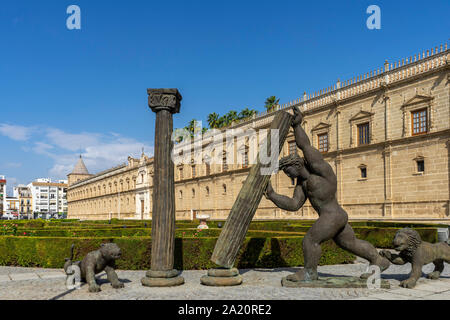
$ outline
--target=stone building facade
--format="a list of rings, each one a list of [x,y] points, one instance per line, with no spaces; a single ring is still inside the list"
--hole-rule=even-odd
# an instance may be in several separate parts
[[[223,160],[209,165],[202,159],[175,165],[176,210],[178,219],[193,219],[197,213],[208,214],[213,219],[226,219],[243,182],[246,178],[258,144],[262,141],[261,129],[268,128],[276,113],[281,109],[292,113],[292,106],[298,106],[304,113],[304,126],[313,146],[322,151],[324,157],[335,171],[338,180],[337,199],[352,219],[410,219],[415,220],[450,219],[450,100],[449,83],[450,56],[447,44],[394,63],[385,62],[384,67],[346,81],[338,81],[334,85],[276,108],[273,112],[263,113],[224,129],[241,130],[254,130],[257,134],[233,145],[234,154],[232,159],[225,156],[225,142],[217,143],[204,139],[201,148],[208,157]],[[106,219],[110,217],[137,219],[151,219],[152,197],[152,160],[142,154],[140,159],[129,158],[128,163],[92,176],[87,174],[78,181],[72,181],[69,174],[69,217],[87,219]],[[311,219],[317,216],[308,202],[297,212],[287,212],[276,207],[269,201],[263,198],[256,214],[255,219]],[[288,195],[293,194],[293,185],[283,172],[272,175],[272,185],[277,192]],[[283,148],[281,156],[298,151],[291,131]],[[175,145],[175,154],[190,149],[185,142]]]

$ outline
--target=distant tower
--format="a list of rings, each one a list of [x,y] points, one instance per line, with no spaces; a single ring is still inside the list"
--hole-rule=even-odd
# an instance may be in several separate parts
[[[88,178],[92,176],[88,171],[82,159],[82,158],[81,154],[73,170],[69,175],[68,173],[68,184],[69,186],[78,181]]]

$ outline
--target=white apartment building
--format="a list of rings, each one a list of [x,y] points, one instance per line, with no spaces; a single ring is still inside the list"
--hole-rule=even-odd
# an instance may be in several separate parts
[[[26,186],[31,190],[32,201],[32,212],[55,214],[56,213],[67,213],[67,180],[60,180],[56,182],[52,182],[50,179],[43,178],[37,179]]]

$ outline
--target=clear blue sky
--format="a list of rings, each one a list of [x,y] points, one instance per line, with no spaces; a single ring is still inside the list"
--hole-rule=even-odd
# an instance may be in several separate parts
[[[0,33],[1,39],[0,62],[0,174],[5,174],[11,183],[27,183],[38,177],[62,178],[69,173],[81,149],[89,170],[95,172],[123,162],[129,154],[138,155],[142,146],[151,155],[154,136],[154,114],[148,109],[146,87],[177,87],[183,96],[181,113],[174,117],[174,127],[183,127],[192,118],[205,121],[209,112],[225,113],[231,109],[254,108],[262,111],[265,98],[275,94],[282,103],[299,97],[304,91],[311,92],[334,84],[337,78],[347,79],[382,66],[385,59],[395,61],[448,41],[450,26],[450,1],[299,1],[193,1],[119,1],[79,0],[63,1],[7,0],[0,4]],[[66,25],[66,7],[76,3],[81,9],[81,30],[67,30]],[[381,9],[381,30],[369,30],[366,26],[366,7],[376,3]]]

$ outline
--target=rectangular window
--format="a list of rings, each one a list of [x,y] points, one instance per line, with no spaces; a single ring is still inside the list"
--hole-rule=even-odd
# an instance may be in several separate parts
[[[366,123],[358,125],[358,139],[359,145],[365,145],[370,143],[369,128],[369,123]]]
[[[415,135],[425,133],[427,132],[427,108],[412,112],[411,111],[412,125],[412,134]]]
[[[179,176],[180,180],[183,179],[183,168],[180,168],[179,171]]]
[[[192,167],[192,177],[195,178],[196,176],[196,167],[194,164]]]
[[[424,160],[418,160],[416,161],[417,165],[417,172],[424,172]]]
[[[243,167],[244,168],[248,167],[249,163],[248,152],[249,154],[249,149],[250,148],[246,147],[244,152]]]
[[[210,164],[208,163],[206,163],[206,175],[209,176],[210,174]]]
[[[318,143],[319,151],[323,153],[326,152],[328,152],[328,133],[323,133],[325,134],[319,134],[318,137]]]
[[[292,155],[290,154],[295,154],[297,151],[297,146],[295,141],[292,141],[288,143],[289,145],[289,154]]]
[[[362,167],[360,168],[361,174],[361,178],[367,178],[367,169],[366,167]]]
[[[226,171],[228,170],[228,166],[226,156],[224,156],[223,161],[222,167],[222,171]]]

